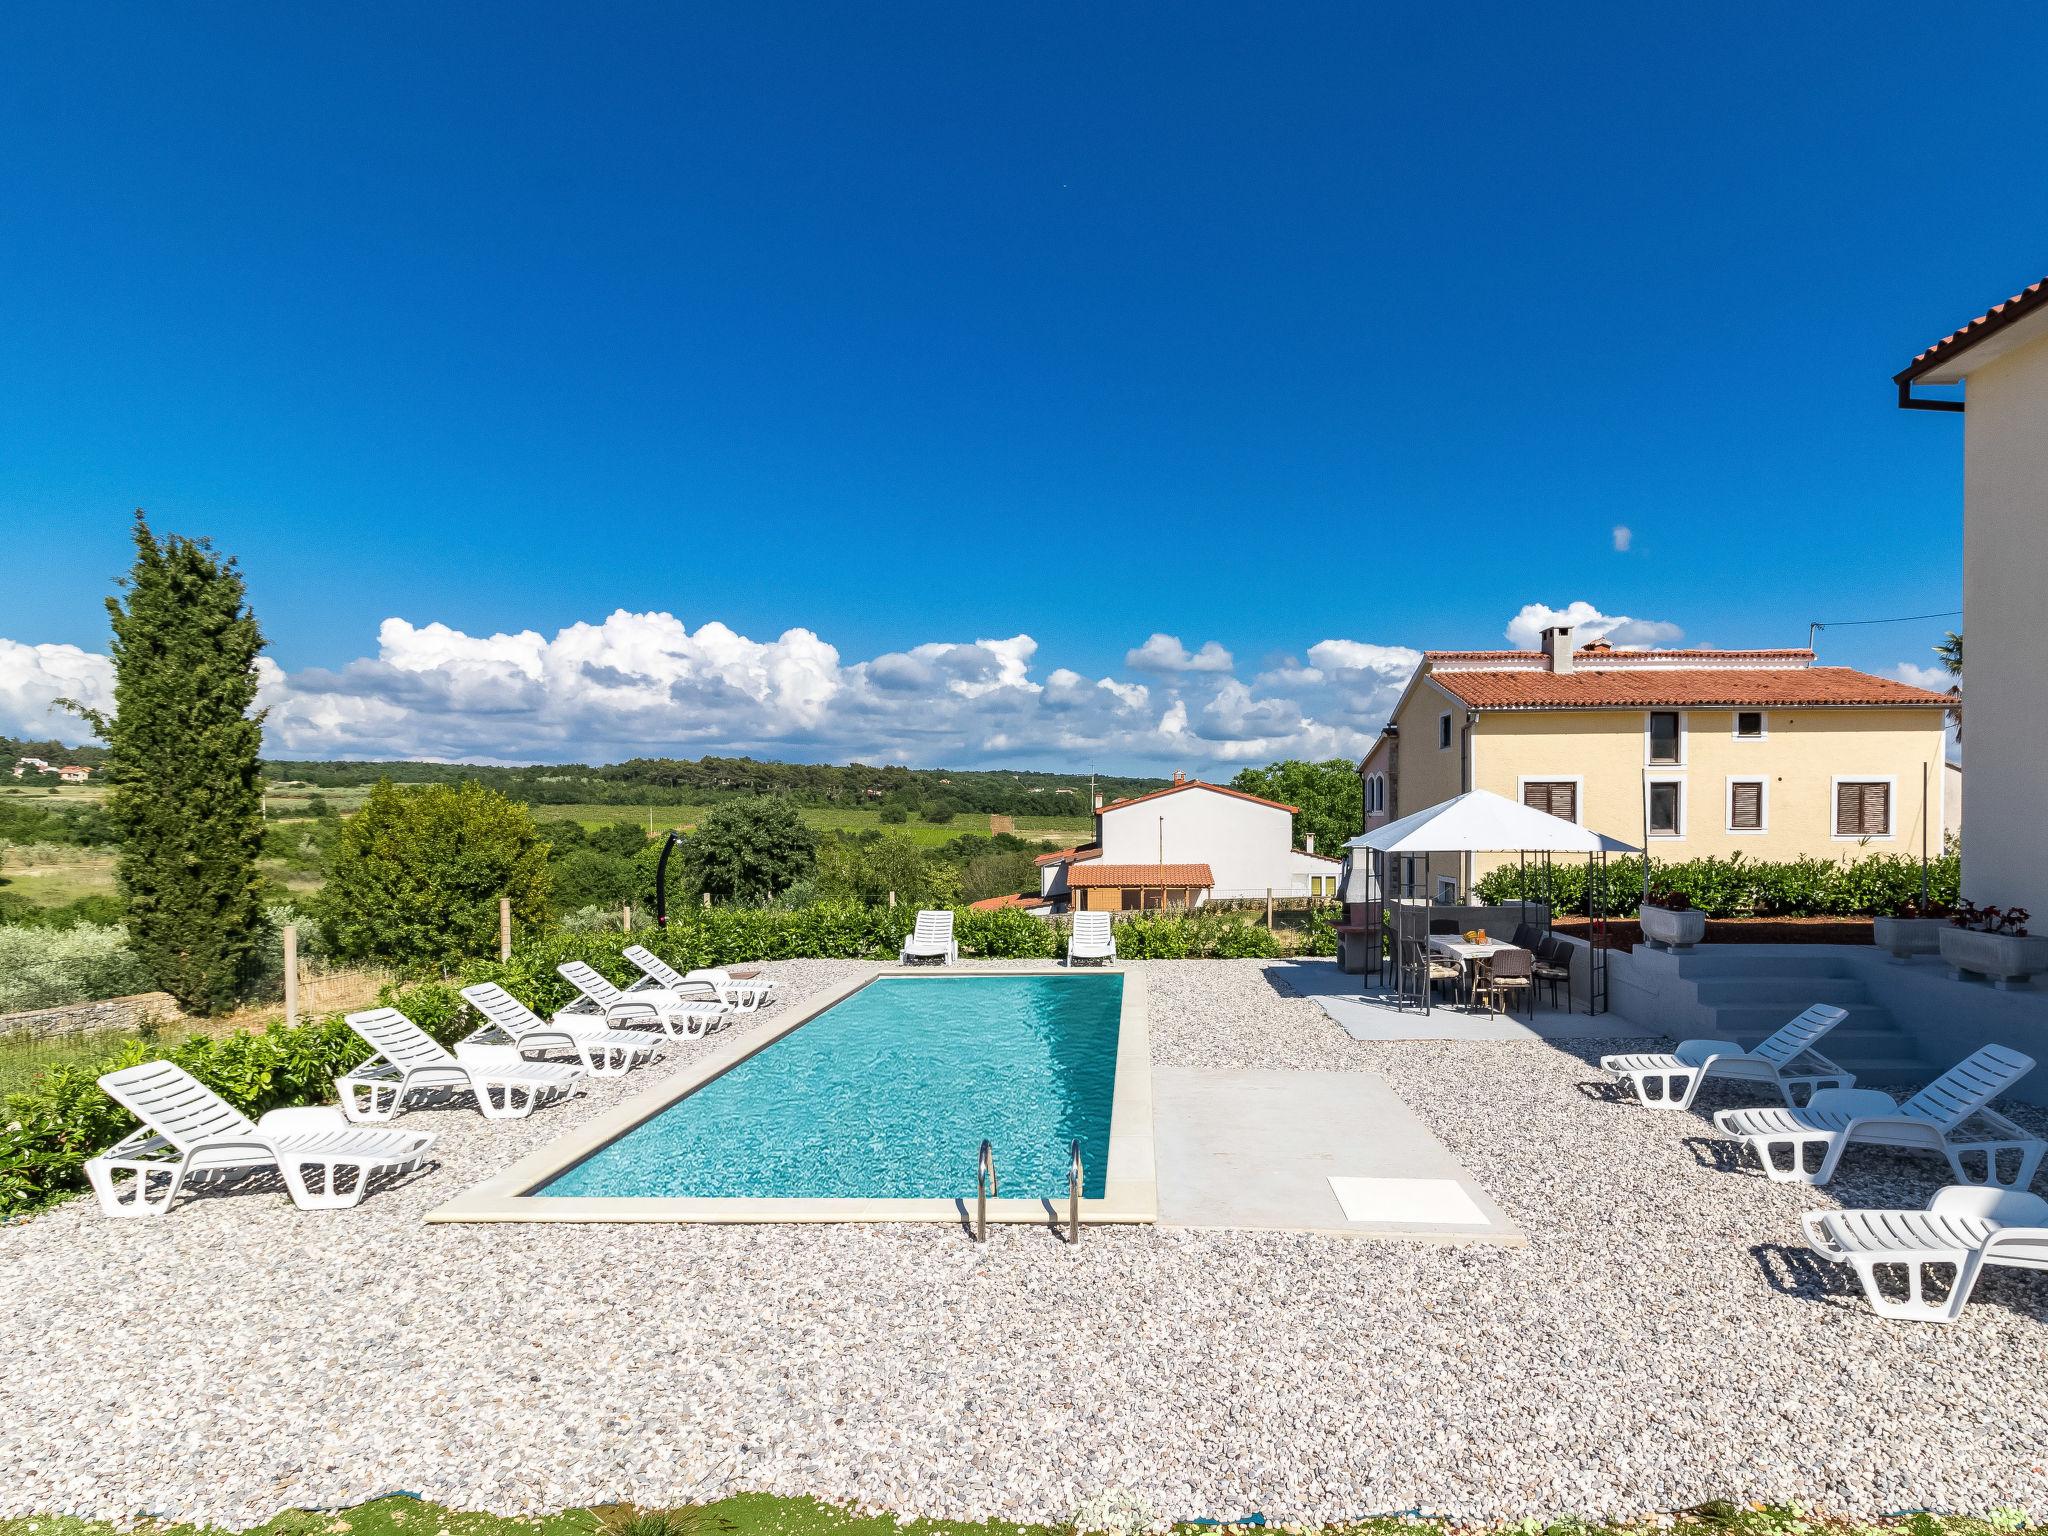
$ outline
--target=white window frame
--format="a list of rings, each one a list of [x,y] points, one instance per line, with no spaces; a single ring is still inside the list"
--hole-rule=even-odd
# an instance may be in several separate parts
[[[1372,812],[1384,811],[1386,807],[1386,779],[1384,773],[1375,772],[1367,777],[1367,811]]]
[[[1432,896],[1432,904],[1440,906],[1458,905],[1458,877],[1447,875],[1436,875],[1434,879],[1434,890]]]
[[[1689,747],[1688,743],[1689,727],[1687,712],[1673,709],[1656,709],[1644,711],[1642,727],[1644,766],[1653,769],[1679,770],[1688,767]],[[1651,717],[1658,714],[1672,714],[1676,716],[1678,734],[1677,761],[1669,763],[1659,763],[1652,760],[1652,746]]]
[[[1455,733],[1452,727],[1452,711],[1443,711],[1438,716],[1438,751],[1449,750],[1453,744]]]
[[[1768,711],[1760,709],[1737,709],[1731,713],[1731,739],[1738,741],[1759,741],[1768,739],[1770,733]],[[1739,730],[1741,715],[1755,713],[1760,717],[1761,729],[1757,735],[1745,735]]]
[[[1683,772],[1673,772],[1646,774],[1643,789],[1643,818],[1646,838],[1668,842],[1685,840],[1689,821],[1689,795],[1687,791],[1687,777]],[[1677,830],[1673,832],[1658,832],[1649,827],[1650,785],[1658,783],[1672,783],[1679,787],[1677,810]]]
[[[1739,774],[1728,776],[1725,781],[1724,804],[1724,830],[1732,836],[1760,836],[1768,833],[1770,825],[1770,778],[1759,774]],[[1736,828],[1733,824],[1733,789],[1737,783],[1755,783],[1760,785],[1760,825],[1756,828]]]
[[[1865,773],[1836,775],[1831,779],[1829,799],[1826,810],[1831,841],[1846,843],[1884,842],[1896,841],[1899,822],[1897,780],[1895,775]],[[1845,783],[1885,783],[1888,787],[1887,802],[1888,824],[1884,833],[1841,834],[1834,831],[1839,798],[1839,786]]]
[[[1584,825],[1584,788],[1582,775],[1549,773],[1518,776],[1516,796],[1517,802],[1525,804],[1526,786],[1538,782],[1546,783],[1569,782],[1574,786],[1574,825]]]

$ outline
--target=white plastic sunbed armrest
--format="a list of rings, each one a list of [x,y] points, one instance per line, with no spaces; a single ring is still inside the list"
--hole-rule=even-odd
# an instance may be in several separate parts
[[[626,1016],[659,1018],[664,1010],[656,1004],[637,998],[621,998],[603,1009],[603,1016],[608,1023],[613,1017]]]
[[[1814,1113],[1838,1113],[1856,1118],[1891,1117],[1898,1113],[1899,1103],[1881,1090],[1858,1088],[1831,1088],[1816,1091],[1803,1108]]]
[[[1827,1218],[1835,1213],[1827,1211],[1807,1212],[1800,1217],[1810,1246],[1824,1256],[1837,1262],[1847,1262],[1847,1253],[1835,1241],[1827,1228]]]
[[[257,1131],[268,1133],[315,1132],[338,1129],[355,1129],[338,1105],[323,1105],[279,1108],[265,1113],[257,1122]]]
[[[1749,1054],[1739,1044],[1727,1040],[1702,1038],[1681,1040],[1671,1054],[1690,1065],[1699,1067],[1712,1057],[1731,1056],[1741,1057]]]

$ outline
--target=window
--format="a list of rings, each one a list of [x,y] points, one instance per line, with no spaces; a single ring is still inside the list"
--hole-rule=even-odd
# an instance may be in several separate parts
[[[1385,777],[1380,774],[1373,774],[1366,780],[1366,810],[1370,813],[1385,810]]]
[[[1735,716],[1735,736],[1740,739],[1761,739],[1766,736],[1765,719],[1763,711],[1738,711]]]
[[[1673,711],[1652,711],[1648,718],[1648,762],[1653,765],[1677,765],[1682,762],[1681,747],[1680,715]]]
[[[1649,832],[1652,836],[1683,836],[1683,784],[1674,780],[1652,781],[1648,787]]]
[[[1133,911],[1140,910],[1141,900],[1141,893],[1135,888],[1124,888],[1121,892],[1121,911]]]
[[[1439,905],[1452,905],[1457,903],[1458,895],[1458,887],[1455,877],[1441,876],[1436,878],[1435,902]]]
[[[1440,750],[1448,750],[1452,742],[1452,716],[1448,711],[1439,715],[1438,744]]]
[[[1727,826],[1730,832],[1763,832],[1766,828],[1766,783],[1759,780],[1729,780]]]
[[[1576,823],[1578,819],[1578,783],[1575,779],[1560,780],[1525,780],[1522,786],[1522,797],[1525,805],[1554,816]]]
[[[1837,780],[1835,786],[1835,814],[1834,835],[1838,837],[1887,837],[1891,835],[1891,784],[1888,780],[1862,781]]]

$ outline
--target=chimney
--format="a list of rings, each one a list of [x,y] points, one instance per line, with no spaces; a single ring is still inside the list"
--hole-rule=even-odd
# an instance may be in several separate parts
[[[1186,776],[1183,770],[1175,770],[1173,777],[1173,783],[1177,786],[1184,784],[1186,781]]]
[[[1540,647],[1547,661],[1549,671],[1559,674],[1570,674],[1573,670],[1572,626],[1552,626],[1541,631]]]
[[[1312,856],[1316,851],[1316,841],[1314,833],[1309,833],[1305,835],[1305,851]]]
[[[1093,798],[1093,809],[1098,813],[1102,810],[1104,798],[1101,793],[1096,793]]]

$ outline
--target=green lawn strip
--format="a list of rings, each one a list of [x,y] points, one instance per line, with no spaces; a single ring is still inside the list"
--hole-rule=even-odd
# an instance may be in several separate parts
[[[807,1498],[744,1494],[680,1509],[648,1512],[621,1505],[527,1517],[507,1517],[457,1511],[398,1495],[339,1511],[291,1511],[251,1530],[244,1536],[1070,1536],[1078,1527],[908,1519],[865,1513]],[[1406,1516],[1379,1517],[1320,1527],[1276,1527],[1323,1536],[1462,1536],[1483,1532],[1498,1536],[1652,1536],[1675,1531],[1711,1536],[2001,1536],[2027,1528],[2014,1512],[1998,1511],[1979,1517],[1905,1512],[1867,1523],[1817,1515],[1795,1506],[1721,1504],[1665,1516],[1623,1520],[1436,1521]],[[224,1536],[212,1528],[142,1521],[123,1525],[64,1517],[42,1516],[0,1520],[0,1536],[119,1536],[131,1530],[145,1536]],[[1174,1526],[1184,1536],[1218,1531],[1214,1524]],[[1249,1532],[1252,1525],[1224,1526],[1224,1532]],[[1136,1536],[1127,1525],[1116,1536]]]

